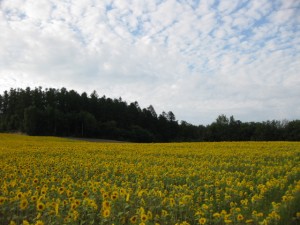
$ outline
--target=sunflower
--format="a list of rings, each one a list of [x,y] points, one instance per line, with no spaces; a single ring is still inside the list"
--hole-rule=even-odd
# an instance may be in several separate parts
[[[36,206],[38,211],[42,211],[46,208],[45,207],[44,203],[40,202],[38,202]]]
[[[75,210],[73,212],[73,218],[75,222],[77,220],[79,216],[79,212]]]
[[[133,224],[135,224],[137,221],[137,216],[135,216],[137,215],[133,216],[130,218],[130,222]]]
[[[183,225],[191,225],[186,221],[184,221],[180,224]]]
[[[102,195],[103,199],[107,199],[109,196],[110,195],[106,192],[105,191]]]
[[[207,221],[206,218],[202,218],[204,217],[201,218],[198,220],[199,224],[204,225],[206,222]]]
[[[152,212],[150,211],[148,211],[147,214],[148,219],[151,220],[153,217]]]
[[[165,216],[169,215],[167,211],[166,210],[162,210],[161,215],[163,217],[167,217]]]
[[[85,197],[87,197],[89,193],[88,192],[87,190],[83,190],[85,191],[81,194]]]
[[[25,210],[27,208],[29,203],[28,203],[27,199],[23,198],[20,202],[20,208],[21,210]]]
[[[64,187],[60,187],[58,190],[59,194],[63,194],[65,190],[65,188]]]
[[[108,201],[103,201],[102,204],[103,209],[110,209],[110,202]]]
[[[126,190],[123,188],[120,189],[120,193],[123,197],[126,193]]]
[[[78,207],[80,205],[80,201],[81,200],[77,199],[76,198],[75,203]]]
[[[5,197],[0,197],[0,205],[4,204],[4,203],[6,199]]]
[[[141,216],[141,220],[142,222],[146,222],[148,218],[146,214],[142,214]]]
[[[68,190],[67,189],[66,193],[69,198],[72,194],[72,191]]]
[[[109,217],[111,212],[110,211],[109,209],[105,209],[102,214],[104,218],[105,218]]]
[[[20,200],[23,196],[24,197],[22,192],[18,192],[17,195],[17,196]]]
[[[238,221],[242,221],[244,218],[242,214],[238,214],[237,219]]]
[[[36,221],[35,225],[44,225],[44,222],[40,220]]]
[[[78,207],[77,206],[75,203],[71,203],[71,209],[74,210]]]
[[[172,208],[175,204],[175,202],[174,198],[170,198],[170,205]]]
[[[113,200],[116,200],[117,199],[119,195],[118,192],[114,191],[111,196],[112,201]]]
[[[23,221],[22,225],[30,225],[30,224],[27,220],[23,220]]]

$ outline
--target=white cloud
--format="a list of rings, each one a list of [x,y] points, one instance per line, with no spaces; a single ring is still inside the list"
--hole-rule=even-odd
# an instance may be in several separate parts
[[[254,120],[259,121],[269,119],[294,119],[300,116],[300,108],[295,108],[299,103],[300,80],[299,75],[300,66],[299,55],[299,13],[299,3],[295,1],[283,1],[277,3],[271,1],[222,1],[215,7],[212,1],[201,0],[199,5],[189,2],[189,4],[171,0],[159,2],[133,0],[129,3],[122,1],[87,1],[83,0],[71,1],[15,1],[3,0],[0,5],[0,91],[13,87],[40,86],[66,87],[89,92],[95,88],[102,96],[121,97],[128,101],[138,101],[143,108],[153,104],[158,112],[171,110],[177,115],[177,119],[197,123],[209,123],[222,113],[232,114],[245,121]]]

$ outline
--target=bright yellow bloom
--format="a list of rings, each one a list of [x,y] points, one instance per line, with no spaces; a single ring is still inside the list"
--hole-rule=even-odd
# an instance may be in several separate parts
[[[41,220],[37,220],[39,221],[36,221],[35,225],[44,225],[44,222]]]
[[[111,199],[114,200],[118,199],[119,194],[117,193],[119,192],[114,191],[111,196]]]
[[[161,215],[163,217],[165,217],[170,214],[165,210],[162,210]]]
[[[102,208],[105,209],[110,209],[111,207],[111,205],[109,201],[103,201],[102,204]]]
[[[4,204],[4,203],[6,199],[5,197],[0,197],[0,205]]]
[[[38,202],[36,206],[37,210],[40,211],[44,211],[45,207],[44,203],[40,202]]]
[[[135,216],[137,215],[133,216],[130,218],[130,222],[133,224],[135,224],[137,221],[137,216]]]
[[[175,204],[175,202],[174,198],[170,198],[170,205],[172,208]]]
[[[23,220],[23,221],[22,225],[30,225],[30,224],[27,220]]]
[[[111,212],[110,213],[110,209],[106,208],[108,209],[104,209],[102,215],[105,219],[106,218],[109,217]]]
[[[206,224],[206,220],[207,222],[206,218],[202,218],[204,217],[201,218],[198,220],[199,224],[203,225]]]
[[[183,221],[180,225],[190,225],[187,221]]]
[[[141,216],[141,220],[142,222],[146,222],[148,218],[146,214],[142,214]]]
[[[24,195],[22,192],[18,192],[17,194],[17,198],[21,199],[22,197],[23,199]]]
[[[20,208],[21,210],[25,210],[28,206],[29,204],[27,199],[23,198],[22,200],[21,198],[20,204]]]
[[[151,220],[153,217],[152,212],[150,211],[148,211],[147,214],[148,219]]]
[[[84,190],[83,194],[82,192],[83,197],[87,197],[89,194],[87,190]]]
[[[242,214],[238,214],[237,216],[237,220],[240,221],[242,221],[244,218]]]
[[[222,217],[221,216],[220,213],[215,213],[214,212],[213,217],[218,218]]]

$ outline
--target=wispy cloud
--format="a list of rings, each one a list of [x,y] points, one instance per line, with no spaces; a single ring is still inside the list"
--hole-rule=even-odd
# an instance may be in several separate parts
[[[241,120],[294,119],[300,117],[300,91],[300,2],[296,0],[231,1],[187,0],[133,1],[127,2],[120,0],[88,0],[65,1],[1,0],[0,8],[0,91],[13,87],[37,86],[74,88],[79,91],[89,91],[96,89],[101,94],[114,97],[122,96],[124,100],[133,101],[137,100],[144,108],[153,103],[157,111],[172,110],[177,116],[179,120],[183,119],[198,124],[210,123],[221,113],[233,114]]]

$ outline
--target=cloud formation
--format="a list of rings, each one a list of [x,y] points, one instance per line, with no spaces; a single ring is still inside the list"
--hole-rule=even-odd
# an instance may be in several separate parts
[[[72,89],[90,92],[95,89],[99,94],[114,97],[121,97],[129,102],[137,100],[143,108],[153,104],[158,112],[172,110],[179,120],[185,120],[197,124],[209,124],[221,113],[234,116],[244,121],[259,121],[271,119],[295,119],[300,117],[300,2],[296,0],[264,0],[260,1],[238,0],[231,1],[189,0],[126,1],[118,0],[38,0],[1,0],[0,7],[0,92],[13,87],[40,86]]]

